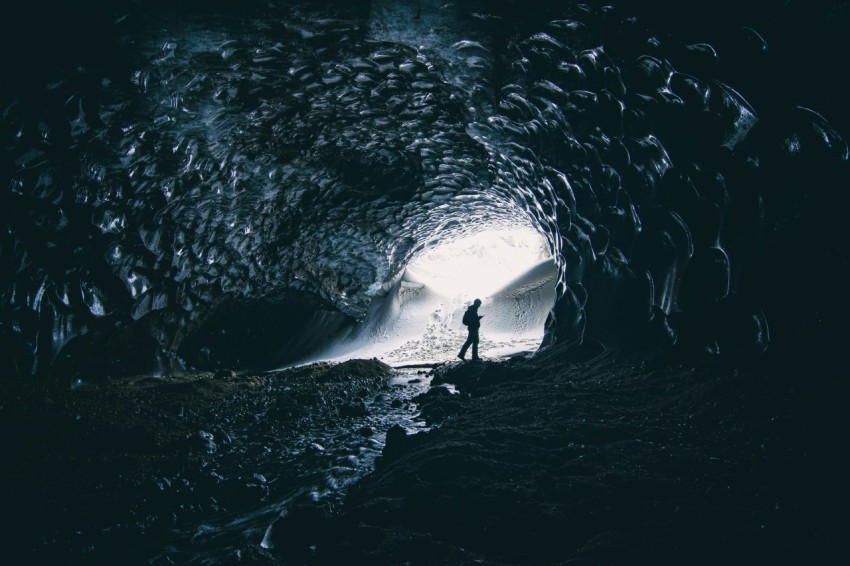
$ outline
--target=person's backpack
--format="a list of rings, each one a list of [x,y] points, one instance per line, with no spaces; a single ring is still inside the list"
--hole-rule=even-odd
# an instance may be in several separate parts
[[[468,326],[472,323],[473,318],[472,320],[473,315],[471,309],[467,309],[464,314],[462,318],[462,321],[463,325]]]

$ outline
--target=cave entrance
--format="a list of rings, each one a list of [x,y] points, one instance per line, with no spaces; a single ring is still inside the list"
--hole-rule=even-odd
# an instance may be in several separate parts
[[[484,301],[479,311],[483,316],[481,331],[480,356],[491,359],[537,349],[542,339],[545,321],[555,302],[558,271],[545,238],[531,228],[486,230],[432,246],[415,256],[386,296],[375,298],[364,320],[347,336],[310,361],[376,357],[391,365],[443,362],[453,360],[466,337],[466,329],[461,322],[463,311],[476,297]]]

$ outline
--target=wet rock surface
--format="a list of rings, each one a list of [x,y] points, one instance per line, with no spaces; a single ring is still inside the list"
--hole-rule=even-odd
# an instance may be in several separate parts
[[[14,522],[2,532],[6,556],[96,564],[111,561],[150,563],[362,564],[605,564],[828,563],[840,549],[843,512],[850,500],[845,478],[850,470],[839,454],[850,438],[844,406],[849,386],[828,362],[784,356],[747,369],[710,363],[690,367],[671,360],[649,363],[607,351],[580,363],[573,360],[574,349],[566,346],[503,362],[453,363],[422,373],[396,374],[378,361],[357,360],[338,365],[320,364],[264,375],[222,371],[165,379],[135,377],[100,385],[77,383],[73,390],[4,380],[0,405],[1,496]],[[341,406],[359,409],[342,415]]]
[[[558,362],[557,354],[547,360],[523,360],[502,364],[454,364],[435,369],[434,382],[454,383],[459,393],[451,394],[440,384],[416,399],[425,414],[439,406],[441,426],[426,433],[408,434],[401,428],[390,430],[377,470],[352,487],[339,514],[319,517],[315,510],[302,522],[290,516],[290,525],[273,527],[292,534],[292,523],[298,522],[310,547],[284,546],[278,558],[330,564],[355,559],[360,563],[469,564],[718,564],[828,562],[840,552],[841,516],[849,495],[843,479],[848,465],[838,463],[834,451],[850,438],[838,397],[847,394],[847,383],[824,375],[806,383],[779,367],[749,373],[709,364],[693,368],[625,361],[606,353],[584,363]]]
[[[236,552],[257,552],[263,533],[286,500],[333,501],[342,487],[369,469],[382,446],[388,415],[352,414],[336,425],[338,405],[371,403],[377,392],[397,390],[399,386],[390,384],[391,369],[376,360],[356,360],[339,365],[321,364],[259,375],[221,371],[165,379],[138,376],[96,385],[80,382],[72,389],[3,380],[0,391],[0,451],[3,455],[0,482],[5,511],[15,520],[5,528],[2,539],[9,556],[77,563],[102,563],[114,560],[182,564],[197,556],[216,562],[233,558]],[[399,408],[397,423],[413,411]]]

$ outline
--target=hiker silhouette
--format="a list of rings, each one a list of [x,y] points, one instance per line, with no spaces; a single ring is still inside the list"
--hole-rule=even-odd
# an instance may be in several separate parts
[[[472,305],[468,307],[463,316],[462,323],[468,327],[468,336],[457,357],[465,361],[465,355],[471,344],[472,347],[472,360],[479,360],[478,351],[480,320],[484,315],[478,315],[478,309],[482,302],[476,298]]]

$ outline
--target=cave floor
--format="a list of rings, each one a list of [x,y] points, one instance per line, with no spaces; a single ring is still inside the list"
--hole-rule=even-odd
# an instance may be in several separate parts
[[[745,372],[715,364],[646,364],[603,355],[585,363],[568,362],[553,354],[499,363],[451,363],[408,381],[422,382],[420,389],[392,389],[392,370],[375,361],[305,367],[282,389],[265,374],[203,373],[168,379],[137,377],[71,389],[0,380],[1,481],[4,506],[14,525],[4,531],[6,555],[97,564],[107,559],[167,564],[191,562],[195,546],[222,547],[221,554],[208,554],[212,563],[530,564],[741,563],[826,563],[834,559],[846,528],[847,466],[841,453],[847,447],[846,384],[835,375],[801,376],[776,369]],[[316,441],[285,437],[307,413],[323,411],[360,442],[344,458],[363,460],[347,468],[336,460],[305,460],[302,465],[343,469],[336,477],[343,500],[277,486],[273,466],[307,456],[273,447],[274,440],[302,445],[305,455],[330,452]],[[389,420],[357,421],[362,399],[390,402],[433,428],[419,433]],[[245,522],[236,538],[179,531],[180,516],[206,517],[209,525]],[[242,460],[226,472],[214,455],[229,451]],[[245,504],[257,510],[249,519],[233,511]],[[364,476],[353,469],[372,466],[383,448],[374,471]],[[247,436],[227,436],[238,423]],[[279,451],[278,459],[267,459],[268,451]]]
[[[461,394],[449,397],[435,389],[418,400],[422,413],[444,423],[427,434],[391,437],[376,471],[351,488],[342,518],[327,519],[318,529],[334,533],[323,539],[327,562],[353,551],[381,563],[400,563],[415,555],[424,563],[605,564],[831,563],[844,552],[841,533],[847,526],[848,466],[840,452],[850,437],[846,414],[847,384],[838,374],[824,370],[807,375],[789,367],[745,371],[710,363],[692,365],[635,363],[603,355],[587,363],[566,363],[554,355],[499,364],[457,364],[437,368],[432,383],[451,382]],[[278,525],[286,533],[286,520]]]

